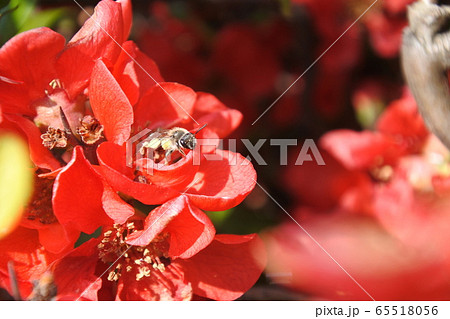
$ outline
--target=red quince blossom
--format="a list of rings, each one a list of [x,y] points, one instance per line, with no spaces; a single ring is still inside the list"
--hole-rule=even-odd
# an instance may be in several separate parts
[[[216,140],[231,133],[240,123],[242,116],[240,112],[228,108],[212,95],[200,92],[196,93],[189,88],[180,84],[168,82],[160,82],[157,86],[153,86],[139,98],[134,107],[135,120],[132,127],[133,132],[139,133],[143,129],[154,130],[158,128],[171,128],[175,126],[193,130],[200,125],[207,124],[207,127],[198,134],[199,144],[207,144],[210,140],[212,145],[202,145],[200,153],[189,152],[177,162],[170,165],[156,162],[146,158],[128,163],[127,148],[136,152],[135,145],[120,145],[110,142],[104,142],[98,147],[97,152],[101,173],[107,182],[115,189],[148,205],[158,205],[181,194],[185,193],[196,206],[202,209],[214,211],[226,210],[239,204],[255,186],[256,173],[249,161],[238,154],[230,151],[215,150]],[[144,172],[147,165],[153,167],[151,175]],[[194,159],[199,156],[199,163]]]
[[[93,16],[67,44],[61,35],[47,28],[40,28],[22,33],[13,38],[0,49],[0,73],[5,81],[0,81],[0,93],[4,115],[2,127],[16,131],[29,140],[31,158],[36,166],[35,198],[28,207],[22,225],[39,231],[41,243],[51,252],[60,253],[71,248],[81,232],[91,233],[101,225],[124,221],[134,212],[124,208],[122,216],[106,211],[110,204],[101,201],[106,198],[120,206],[127,208],[104,182],[91,164],[95,164],[95,144],[104,138],[120,144],[128,139],[133,118],[132,108],[126,96],[113,86],[109,88],[108,97],[113,98],[108,114],[104,113],[103,96],[107,91],[89,87],[90,78],[97,78],[101,72],[94,66],[114,63],[121,51],[119,44],[127,38],[131,23],[131,10],[129,1],[115,1],[105,0],[99,3]],[[49,170],[53,173],[42,173]]]
[[[40,244],[39,239],[40,234],[37,230],[19,226],[10,234],[0,241],[0,286],[6,289],[12,294],[11,287],[12,282],[8,272],[8,262],[13,261],[13,266],[17,277],[16,279],[20,290],[21,296],[26,297],[31,293],[32,286],[32,282],[39,279],[41,276],[56,259],[62,256],[60,254],[56,255],[51,253]]]
[[[255,283],[265,265],[265,255],[261,240],[255,235],[238,236],[234,235],[215,235],[215,230],[208,217],[200,210],[191,205],[187,195],[181,195],[154,209],[145,219],[136,217],[131,219],[125,224],[103,229],[103,235],[97,239],[93,239],[77,248],[71,253],[57,262],[53,267],[56,283],[59,289],[59,299],[68,296],[93,300],[113,299],[120,300],[190,300],[195,295],[217,300],[232,300],[238,297]],[[105,278],[98,277],[102,272],[106,272]],[[76,281],[70,280],[77,277]]]
[[[184,192],[197,207],[207,210],[225,210],[237,205],[248,195],[255,185],[256,173],[249,161],[240,155],[231,151],[215,150],[215,154],[209,154],[202,152],[198,164],[195,163],[194,152],[190,152],[176,163],[169,165],[153,162],[147,158],[141,165],[145,167],[145,163],[153,167],[152,174],[136,171],[136,167],[128,167],[126,159],[126,146],[122,146],[105,141],[97,150],[101,172],[110,185],[117,190],[135,198],[147,205],[158,205]],[[194,116],[198,115],[198,123],[205,121],[212,124],[201,136],[223,136],[222,134],[230,132],[239,122],[241,115],[237,111],[225,109],[223,105],[213,97],[202,93],[198,95],[190,110]],[[147,117],[164,127],[164,123],[171,123],[175,121],[180,121],[177,112],[178,107],[164,95],[150,92],[168,104],[164,112],[159,113],[151,109],[159,107],[154,98],[152,103],[148,104],[140,119],[144,123]],[[205,114],[205,107],[208,103],[211,112]],[[171,106],[174,114],[170,114]],[[193,124],[187,123],[186,128]],[[145,113],[150,114],[144,118]],[[210,155],[210,160],[206,156]]]
[[[35,29],[16,36],[0,49],[0,59],[6,67],[0,67],[0,97],[5,97],[2,107],[2,128],[16,131],[28,140],[36,173],[35,194],[27,208],[22,227],[34,232],[33,245],[46,252],[56,254],[59,258],[52,266],[60,300],[81,299],[94,300],[101,296],[108,296],[118,300],[191,299],[194,294],[213,299],[235,299],[252,286],[264,268],[264,252],[258,236],[215,235],[215,229],[202,210],[226,210],[239,204],[255,186],[256,174],[249,161],[236,153],[220,150],[214,151],[218,139],[231,133],[241,123],[242,113],[228,108],[210,94],[198,92],[178,83],[164,82],[155,63],[140,51],[132,41],[125,42],[131,26],[131,10],[129,1],[102,0],[97,6],[94,14],[66,45],[62,36],[46,28]],[[129,162],[127,148],[133,141],[132,134],[163,128],[181,127],[193,131],[203,124],[209,124],[199,135],[199,163],[192,162],[196,151],[189,152],[178,161],[159,163],[149,158]],[[147,205],[163,205],[150,212],[146,220],[129,204],[134,198]],[[103,232],[102,238],[92,240],[73,250],[74,245],[81,232],[91,234],[100,227]],[[100,270],[114,264],[117,257],[124,257],[115,267],[102,286],[99,282]],[[124,248],[142,256],[136,260],[120,255]],[[25,283],[42,275],[42,271],[18,278]],[[156,167],[153,174],[140,168],[150,162]],[[20,260],[20,256],[1,253],[5,260]],[[83,263],[68,275],[69,266],[79,261]],[[222,259],[226,265],[236,264],[226,271],[219,267]],[[20,62],[19,57],[29,64],[13,67]],[[28,269],[33,269],[33,261],[28,261]],[[110,235],[116,236],[113,243],[109,242]],[[118,282],[122,265],[124,274]],[[0,268],[0,273],[6,274],[5,268]],[[151,269],[155,274],[148,280]]]
[[[391,103],[377,121],[374,131],[337,130],[325,134],[320,141],[327,166],[319,168],[315,163],[309,163],[304,167],[290,167],[285,177],[292,192],[300,197],[302,206],[297,207],[294,216],[308,232],[364,289],[360,287],[324,252],[292,223],[286,223],[265,235],[269,256],[268,273],[292,273],[287,285],[292,288],[308,292],[317,298],[353,300],[357,299],[396,300],[426,299],[445,300],[449,298],[447,286],[450,280],[447,270],[450,260],[447,250],[449,236],[446,226],[450,221],[448,193],[448,150],[426,128],[418,112],[416,104],[409,94],[405,94],[402,98]],[[300,186],[298,180],[314,180],[311,187]],[[328,199],[321,202],[325,193]]]
[[[310,218],[300,224],[345,270],[341,269],[333,260],[294,223],[287,223],[264,236],[269,254],[269,263],[266,271],[268,276],[275,276],[280,273],[289,273],[290,277],[282,279],[286,286],[312,294],[312,299],[345,300],[384,300],[447,300],[450,296],[448,289],[450,278],[448,271],[450,259],[446,249],[442,249],[442,244],[448,241],[448,234],[441,232],[433,234],[426,232],[427,239],[413,245],[408,245],[394,237],[372,218],[351,214],[341,211],[331,211],[326,215],[317,215],[313,216],[314,212],[310,213]],[[397,212],[404,216],[410,215],[408,208],[396,206],[401,209]],[[429,248],[437,242],[441,245],[435,248]],[[350,274],[358,283],[357,285],[346,273]],[[414,228],[420,234],[424,234],[420,228]],[[370,296],[363,291],[361,287],[368,292]],[[448,223],[448,213],[447,220],[440,221]]]
[[[408,92],[404,97],[391,103],[385,112],[381,115],[376,124],[376,131],[371,131],[367,130],[360,132],[356,132],[349,130],[341,130],[329,132],[322,137],[320,142],[321,146],[329,152],[347,168],[352,170],[357,169],[368,170],[385,165],[395,165],[401,157],[405,155],[418,153],[422,148],[429,135],[429,133],[418,111],[414,100]]]
[[[379,118],[375,125],[375,130],[364,130],[360,132],[342,129],[329,132],[323,135],[319,142],[327,165],[319,167],[316,163],[308,162],[301,166],[290,166],[285,175],[286,185],[308,206],[327,210],[337,207],[345,208],[346,212],[362,213],[374,216],[373,200],[376,186],[388,182],[397,175],[409,174],[404,171],[415,172],[411,167],[412,159],[418,157],[421,163],[429,162],[430,153],[434,152],[428,146],[431,136],[427,130],[418,112],[416,104],[410,95],[406,93],[404,97],[391,103]],[[427,177],[431,188],[431,179],[434,174],[439,175],[437,170],[429,169]],[[307,185],[302,185],[292,176],[312,181]],[[329,195],[324,201],[323,192]]]
[[[386,0],[381,2],[371,10],[366,13],[368,14],[364,17],[363,21],[369,32],[370,41],[376,53],[382,57],[387,58],[392,58],[398,55],[401,44],[402,31],[407,25],[406,13],[407,5],[415,1],[413,0]],[[367,5],[371,5],[372,1],[367,1]]]
[[[292,194],[296,199],[295,204],[299,205],[302,204],[314,208],[318,211],[328,211],[336,206],[340,207],[344,207],[349,211],[360,213],[365,212],[371,212],[371,206],[367,207],[368,200],[372,195],[372,191],[373,187],[371,177],[360,171],[350,170],[346,168],[330,154],[324,150],[319,151],[326,165],[319,165],[314,161],[303,162],[302,166],[289,165],[283,176],[284,185],[286,185],[288,192]],[[302,183],[298,181],[308,181],[308,183]]]

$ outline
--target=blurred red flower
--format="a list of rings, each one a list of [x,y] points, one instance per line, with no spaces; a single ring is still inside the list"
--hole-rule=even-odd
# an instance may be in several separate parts
[[[386,0],[381,2],[372,10],[368,11],[363,21],[368,30],[371,44],[377,54],[384,58],[393,58],[398,55],[401,44],[402,31],[407,25],[406,13],[407,5],[413,2],[415,0]],[[370,5],[373,1],[367,0],[367,5]]]
[[[314,241],[296,224],[289,222],[276,228],[265,235],[269,253],[268,275],[276,277],[280,273],[290,274],[284,280],[289,287],[310,293],[315,298],[354,300],[374,298],[378,300],[416,300],[431,299],[444,300],[450,298],[447,287],[450,279],[447,271],[450,259],[446,246],[450,238],[445,226],[449,224],[448,173],[448,150],[428,132],[410,94],[405,94],[402,98],[391,103],[377,120],[374,131],[337,130],[326,133],[320,140],[321,147],[328,152],[324,153],[325,167],[310,162],[303,166],[290,166],[285,177],[286,183],[300,199],[294,217],[312,237]],[[302,185],[301,180],[309,180],[308,186]]]
[[[305,221],[298,219],[311,236],[325,249],[326,253],[294,223],[286,223],[265,236],[269,260],[267,276],[277,279],[278,274],[285,274],[279,281],[292,288],[309,293],[312,299],[343,300],[371,300],[371,296],[376,300],[448,300],[450,296],[447,288],[450,282],[448,270],[450,259],[448,253],[444,254],[443,244],[448,241],[448,234],[440,231],[433,234],[426,232],[428,240],[412,245],[405,244],[392,236],[372,218],[353,215],[335,211],[327,215],[312,217]],[[400,214],[408,216],[409,210],[401,207]],[[418,234],[423,235],[423,228],[413,228]],[[438,242],[441,246],[431,247],[429,240],[434,244]],[[448,223],[448,213],[447,218],[440,221]],[[351,275],[357,282],[356,284],[350,277]],[[337,263],[344,267],[344,271]]]

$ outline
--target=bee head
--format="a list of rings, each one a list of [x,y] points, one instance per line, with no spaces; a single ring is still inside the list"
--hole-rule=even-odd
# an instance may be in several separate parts
[[[191,133],[184,129],[178,129],[173,135],[173,137],[177,140],[177,144],[181,147],[187,149],[194,150],[197,142],[195,135],[205,127],[206,127],[206,123],[194,133]]]
[[[193,133],[187,132],[189,133],[185,133],[179,140],[179,145],[184,148],[187,149],[194,150],[194,149],[196,145],[196,139]]]

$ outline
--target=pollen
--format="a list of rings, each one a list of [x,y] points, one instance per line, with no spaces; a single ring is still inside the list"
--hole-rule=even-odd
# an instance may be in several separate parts
[[[44,91],[46,95],[48,95],[52,94],[55,90],[60,89],[64,89],[64,85],[63,84],[60,80],[61,79],[54,79],[48,83],[50,90],[45,89]]]
[[[56,147],[57,148],[65,148],[67,145],[67,137],[65,131],[58,128],[54,128],[50,126],[49,128],[48,126],[47,132],[41,135],[42,143],[45,147],[51,150],[52,149]]]
[[[63,88],[62,82],[58,79],[53,79],[49,84],[49,86],[53,89],[58,89]]]
[[[138,273],[136,275],[136,280],[139,281],[143,278],[145,277],[149,277],[151,273],[151,270],[146,266],[144,266],[138,269]]]
[[[168,242],[169,234],[159,234],[149,245],[143,246],[134,246],[126,243],[127,237],[136,231],[136,226],[134,222],[128,223],[123,225],[115,224],[112,228],[105,231],[100,243],[98,244],[99,254],[99,258],[106,264],[113,265],[118,264],[110,270],[108,276],[108,281],[117,281],[124,274],[129,273],[138,281],[150,276],[154,272],[163,272],[170,263],[170,259],[167,254],[168,250]]]
[[[370,172],[372,177],[376,180],[382,182],[387,182],[392,178],[394,171],[391,165],[385,165],[380,167],[372,169]]]
[[[104,128],[97,119],[90,115],[86,115],[80,122],[80,126],[76,130],[76,132],[81,138],[84,143],[90,145],[94,144],[98,141],[103,137],[103,132]]]
[[[149,184],[149,183],[146,177],[142,175],[137,175],[134,179],[134,181],[140,183],[145,184]]]
[[[29,220],[37,220],[41,223],[45,225],[51,224],[57,222],[57,218],[55,216],[53,212],[52,205],[52,192],[54,180],[45,178],[41,178],[37,177],[34,184],[34,191],[33,196],[29,204],[26,208],[24,213],[24,217]]]

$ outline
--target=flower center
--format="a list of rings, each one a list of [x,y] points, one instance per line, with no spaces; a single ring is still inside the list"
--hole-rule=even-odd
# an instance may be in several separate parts
[[[377,181],[386,183],[386,182],[390,181],[394,173],[392,166],[388,165],[384,165],[384,166],[373,168],[370,172],[372,178]]]
[[[90,106],[87,97],[82,94],[75,99],[69,99],[63,85],[60,80],[56,79],[49,83],[49,89],[45,91],[46,96],[34,102],[37,114],[33,120],[37,127],[41,129],[42,133],[41,137],[43,145],[54,153],[53,154],[62,164],[66,164],[68,158],[70,158],[72,149],[79,144],[87,153],[95,154],[96,143],[104,139],[104,128],[94,116],[90,115],[85,115],[91,112]],[[93,164],[97,164],[96,157],[88,158]]]
[[[62,130],[58,128],[54,128],[50,126],[49,128],[48,126],[47,132],[41,135],[42,142],[45,147],[51,150],[56,147],[59,148],[65,148],[67,145],[67,137],[65,131]]]
[[[55,216],[53,212],[52,205],[52,192],[54,180],[45,178],[36,178],[34,185],[34,191],[33,196],[28,206],[26,207],[24,215],[26,219],[31,220],[37,220],[43,224],[51,224],[57,222],[57,218]]]
[[[102,138],[102,134],[104,129],[103,127],[97,119],[90,115],[86,115],[80,122],[80,126],[76,130],[76,132],[81,138],[84,143],[90,145],[94,144]]]
[[[127,236],[136,231],[134,222],[130,222],[125,225],[116,224],[111,228],[104,232],[102,240],[98,245],[99,253],[99,257],[105,264],[115,264],[115,267],[108,273],[108,281],[117,281],[124,272],[134,274],[137,281],[150,276],[152,272],[163,272],[170,263],[170,259],[167,254],[169,246],[168,239],[169,233],[159,234],[148,246],[133,246],[126,243]]]

